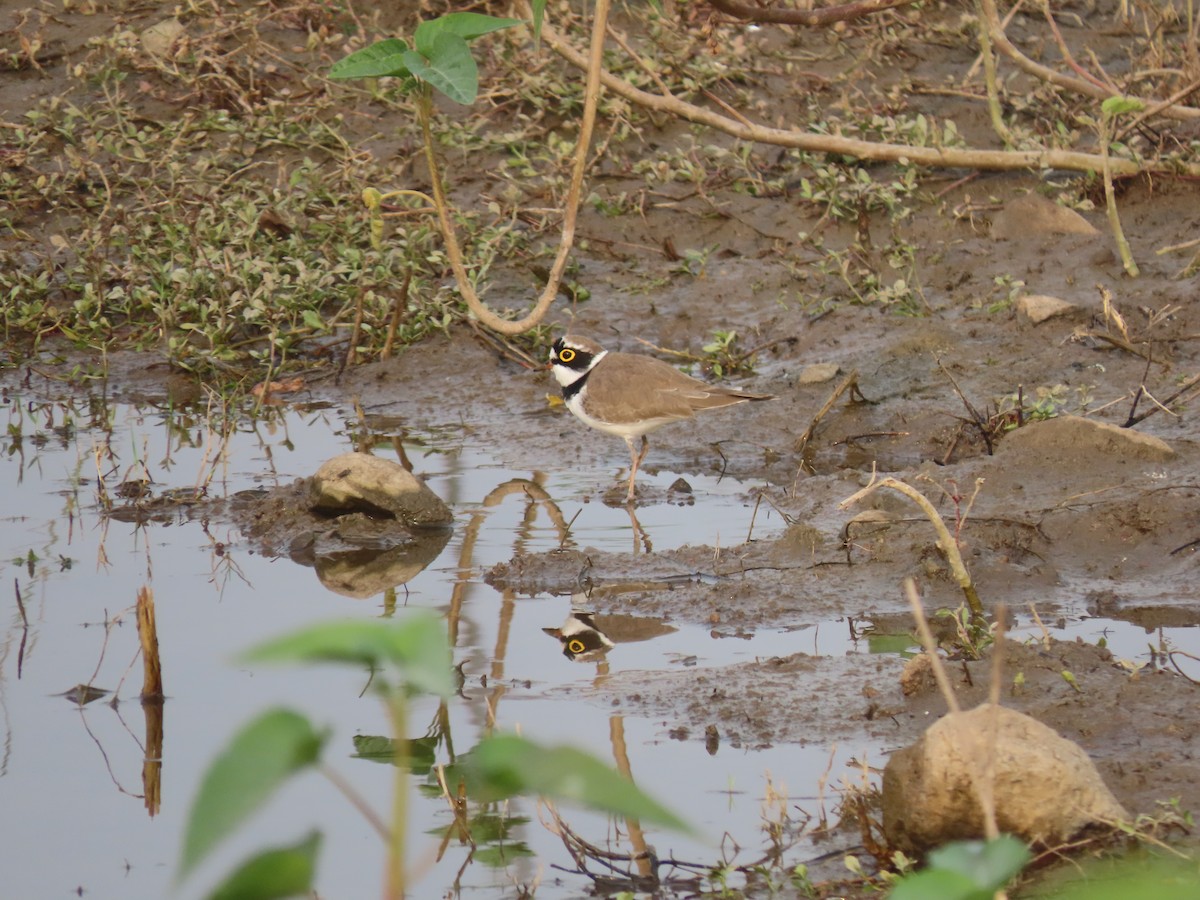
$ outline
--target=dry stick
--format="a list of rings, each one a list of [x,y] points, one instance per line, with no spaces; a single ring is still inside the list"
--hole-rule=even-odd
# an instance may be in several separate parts
[[[1042,169],[1050,168],[1072,171],[1094,172],[1100,169],[1103,160],[1096,154],[1051,149],[1031,151],[975,150],[944,147],[919,147],[867,141],[743,123],[671,96],[662,96],[644,91],[605,70],[600,70],[600,80],[604,86],[628,100],[650,110],[660,112],[713,128],[740,139],[819,153],[835,153],[873,161],[905,162],[921,166],[997,170]],[[1147,163],[1142,165],[1130,160],[1118,159],[1112,161],[1114,175],[1133,175],[1148,171],[1174,172],[1200,176],[1200,162]],[[543,25],[542,36],[548,46],[574,66],[585,69],[590,62],[565,37],[550,25]],[[1195,110],[1195,116],[1200,118],[1200,110]]]
[[[938,368],[951,383],[954,390],[964,405],[971,418],[971,422],[979,431],[985,443],[989,457],[995,451],[988,426],[989,419],[981,414],[967,398],[954,377],[941,362],[940,358],[936,358]],[[1018,401],[1018,411],[1022,408],[1019,400]]]
[[[1042,633],[1043,648],[1048,651],[1051,647],[1052,639],[1048,630],[1037,611],[1034,603],[1028,604],[1032,617],[1036,624],[1040,629]]]
[[[484,304],[470,283],[449,211],[435,154],[431,125],[432,103],[428,89],[421,94],[417,106],[434,199],[442,235],[459,290],[471,311],[486,327],[505,335],[519,335],[539,324],[555,297],[573,245],[576,220],[598,104],[601,64],[610,0],[596,0],[593,14],[591,56],[584,66],[587,72],[583,116],[577,140],[573,172],[565,204],[561,242],[545,288],[529,314],[516,321],[503,320]],[[524,14],[532,20],[532,14],[527,3],[522,3]]]
[[[1160,114],[1163,110],[1176,104],[1177,102],[1200,88],[1200,78],[1198,78],[1165,99],[1146,108],[1142,113],[1135,117],[1122,129],[1116,132],[1114,139],[1122,142],[1125,136],[1152,116]]]
[[[1106,84],[1081,67],[1075,59],[1068,48],[1049,7],[1049,3],[1043,3],[1042,9],[1044,18],[1049,26],[1057,48],[1067,66],[1079,76],[1098,88],[1115,93],[1118,89],[1110,82]]]
[[[1017,0],[1007,11],[1005,16],[1001,24],[1001,28],[1007,28],[1011,22],[1018,14],[1023,12],[1024,0]],[[973,79],[983,61],[983,56],[981,52],[976,58],[962,80],[964,84]],[[987,17],[980,15],[980,20],[985,21]],[[988,45],[991,48],[990,34],[989,32]]]
[[[885,10],[912,4],[916,0],[862,0],[819,9],[769,8],[739,3],[735,0],[708,0],[709,5],[732,17],[757,23],[771,23],[813,27],[830,26],[844,22],[850,22]]]
[[[1134,417],[1131,409],[1131,414],[1123,427],[1132,427],[1155,413],[1161,408],[1166,408],[1166,405],[1175,401],[1198,384],[1200,384],[1200,375],[1196,375],[1186,381],[1175,393],[1168,397],[1159,404],[1138,416]]]
[[[924,614],[922,603],[912,578],[907,576],[902,584],[925,652],[930,660],[932,670],[936,681],[950,712],[955,713],[962,711],[940,658],[937,653],[937,645]]]
[[[152,701],[161,702],[164,697],[153,594],[149,587],[143,586],[137,593],[136,616],[144,667],[144,677],[141,698],[143,702]]]
[[[347,367],[354,364],[357,346],[361,333],[364,314],[363,304],[365,292],[365,288],[360,287],[357,293],[355,304],[355,315],[347,348],[335,377],[335,381],[341,377]]]
[[[381,359],[387,359],[391,357],[398,328],[407,311],[409,290],[413,276],[413,270],[410,265],[406,270],[399,294],[395,300],[387,334],[384,346],[381,352]]]
[[[1112,91],[1098,87],[1085,80],[1060,73],[1031,59],[1023,54],[1009,41],[1000,23],[994,0],[978,0],[991,29],[991,38],[994,46],[1023,70],[1042,80],[1087,96],[1102,100],[1114,95]],[[1172,105],[1158,111],[1164,117],[1183,120],[1195,120],[1200,118],[1200,108]],[[1151,105],[1148,101],[1142,100],[1147,106]]]
[[[1109,154],[1110,128],[1110,117],[1101,109],[1098,120],[1103,180],[1105,194],[1107,218],[1118,247],[1124,270],[1131,277],[1138,277],[1140,272],[1122,227],[1117,208],[1112,176],[1111,159]]]
[[[1004,120],[1000,101],[994,52],[990,36],[990,28],[987,17],[981,11],[978,17],[978,23],[980,47],[980,55],[984,65],[985,83],[989,113],[993,128],[1007,148],[1015,144],[1012,134]]]
[[[989,841],[1000,837],[995,809],[995,781],[997,742],[998,736],[1001,680],[1003,676],[1003,664],[1005,632],[1006,608],[1004,604],[998,604],[996,611],[996,627],[988,701],[990,714],[987,723],[987,732],[984,742],[984,755],[982,777],[977,780],[973,779],[984,816],[985,836]]]
[[[829,412],[840,397],[848,391],[857,390],[857,383],[858,375],[857,370],[852,370],[833,391],[822,407],[814,416],[805,431],[795,443],[795,452],[802,453],[812,438],[818,425]]]
[[[924,495],[906,483],[891,477],[877,481],[873,479],[871,483],[839,504],[839,509],[845,509],[881,488],[889,488],[907,497],[920,507],[932,524],[938,536],[937,546],[941,549],[947,560],[955,579],[963,591],[967,603],[973,615],[982,618],[984,611],[977,592],[966,568],[956,542],[936,509]]]

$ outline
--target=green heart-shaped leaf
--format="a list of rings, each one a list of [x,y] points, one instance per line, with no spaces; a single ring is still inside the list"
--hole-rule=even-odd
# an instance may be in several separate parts
[[[426,82],[454,101],[464,105],[473,104],[478,92],[478,69],[465,39],[458,35],[443,30],[436,33],[430,40],[429,48],[425,54],[409,51],[404,54],[403,59],[409,71],[416,77]]]
[[[351,54],[335,63],[330,69],[328,77],[332,79],[345,79],[408,75],[409,71],[403,60],[403,56],[410,48],[405,41],[398,39],[385,39]]]
[[[191,808],[180,866],[180,876],[186,874],[243,821],[260,807],[289,776],[315,763],[327,735],[317,732],[304,716],[286,709],[275,709],[264,713],[241,730],[222,754],[214,760],[204,777],[198,794]]]

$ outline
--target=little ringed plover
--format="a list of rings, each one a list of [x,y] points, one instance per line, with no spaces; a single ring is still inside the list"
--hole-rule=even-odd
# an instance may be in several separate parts
[[[554,341],[550,356],[550,364],[568,409],[585,424],[604,432],[622,437],[630,450],[631,462],[627,503],[634,502],[637,470],[648,450],[647,434],[664,425],[689,418],[699,411],[723,407],[743,402],[772,399],[771,395],[758,394],[712,385],[686,375],[664,361],[643,355],[607,351],[587,337],[567,335]],[[634,446],[638,437],[641,441],[640,453]]]

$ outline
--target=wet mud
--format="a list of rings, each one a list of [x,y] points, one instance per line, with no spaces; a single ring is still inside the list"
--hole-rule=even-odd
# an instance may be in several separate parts
[[[614,351],[650,352],[643,342],[700,355],[715,331],[737,331],[741,348],[760,346],[751,372],[729,380],[740,389],[776,395],[774,401],[727,409],[653,433],[643,470],[728,476],[749,487],[744,503],[772,509],[787,525],[723,538],[721,545],[653,551],[653,533],[638,539],[637,509],[668,503],[679,517],[705,516],[705,497],[641,484],[630,522],[630,553],[603,552],[567,541],[559,552],[519,555],[486,573],[491,584],[523,594],[580,595],[598,618],[647,620],[657,629],[699,624],[719,638],[840,621],[848,629],[905,633],[910,626],[901,580],[914,577],[929,611],[963,602],[927,520],[906,499],[879,491],[849,510],[840,504],[880,473],[901,479],[925,492],[955,532],[986,609],[1055,620],[1096,616],[1133,622],[1157,645],[1156,628],[1200,626],[1200,427],[1188,381],[1200,371],[1198,279],[1182,272],[1179,254],[1157,252],[1193,238],[1200,226],[1200,186],[1167,179],[1123,184],[1120,212],[1142,275],[1125,277],[1101,210],[1083,210],[1090,233],[1076,234],[1044,210],[1053,175],[925,173],[926,204],[900,223],[867,222],[867,236],[882,244],[891,229],[915,247],[921,309],[901,311],[841,289],[797,236],[821,224],[827,245],[848,248],[864,236],[786,193],[765,199],[725,189],[704,193],[669,185],[638,215],[607,217],[588,207],[580,217],[576,280],[592,292],[586,303],[557,302],[548,317],[555,330],[586,334]],[[585,702],[662,720],[677,739],[749,748],[862,741],[903,747],[946,710],[931,681],[903,687],[901,656],[808,656],[799,642],[795,654],[709,670],[621,672],[578,691]],[[523,368],[460,324],[387,360],[351,367],[336,379],[323,367],[294,400],[362,407],[365,427],[384,433],[445,426],[463,430],[506,466],[533,473],[572,465],[598,473],[590,502],[620,502],[627,453],[621,440],[590,431],[550,400],[559,391],[547,372]],[[1004,646],[1002,700],[1083,746],[1122,805],[1137,815],[1175,797],[1184,809],[1200,810],[1200,684],[1183,656],[1129,662],[1099,646],[1032,636]],[[264,553],[330,557],[312,549],[337,536],[297,519],[305,488],[246,497],[205,510],[235,520]],[[107,359],[113,396],[196,399],[201,385],[148,354],[118,353]],[[488,303],[524,310],[539,286],[516,264],[493,270]],[[993,664],[987,659],[952,665],[953,684],[964,707],[985,699]],[[590,178],[602,197],[645,190],[643,178],[602,164]],[[801,438],[839,380],[853,373],[859,394],[841,396],[804,442]],[[682,273],[664,245],[716,249],[698,269]],[[451,173],[460,199],[481,196],[487,166]],[[1027,293],[1065,301],[1043,320],[1018,301]],[[669,126],[646,131],[663,145],[686,135]]]

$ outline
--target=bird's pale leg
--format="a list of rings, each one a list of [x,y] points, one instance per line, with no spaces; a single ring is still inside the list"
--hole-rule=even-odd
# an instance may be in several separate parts
[[[640,453],[634,450],[634,442],[632,436],[626,437],[625,440],[631,452],[631,470],[627,498],[627,504],[633,503],[635,499],[635,480],[638,469],[648,450],[648,441],[644,434],[641,439],[641,448]]]

